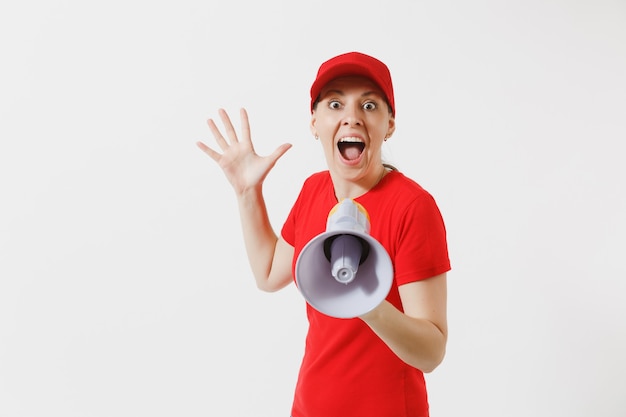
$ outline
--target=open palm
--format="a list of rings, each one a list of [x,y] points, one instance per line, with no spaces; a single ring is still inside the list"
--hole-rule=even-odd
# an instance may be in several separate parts
[[[260,186],[267,175],[281,156],[290,148],[292,144],[284,144],[280,146],[271,154],[267,156],[259,156],[255,151],[253,146],[248,118],[246,110],[242,108],[240,112],[242,131],[241,139],[238,137],[228,115],[225,110],[219,108],[219,114],[225,129],[226,139],[222,134],[212,119],[207,120],[209,127],[222,153],[220,153],[201,142],[197,143],[198,147],[218,163],[237,194],[241,194],[250,189]]]

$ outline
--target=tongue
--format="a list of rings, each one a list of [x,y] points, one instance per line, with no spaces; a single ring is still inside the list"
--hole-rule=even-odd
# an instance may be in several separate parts
[[[345,159],[349,160],[353,160],[357,159],[360,155],[362,151],[362,146],[360,145],[344,145],[342,150],[342,154]]]

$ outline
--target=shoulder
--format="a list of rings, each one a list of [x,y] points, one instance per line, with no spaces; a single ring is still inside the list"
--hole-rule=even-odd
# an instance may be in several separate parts
[[[328,188],[329,186],[332,187],[332,182],[329,171],[321,171],[310,175],[310,176],[305,179],[300,192],[300,196],[308,194],[314,194],[319,193]]]
[[[416,181],[406,176],[401,171],[393,171],[386,175],[381,185],[380,190],[385,195],[398,201],[404,201],[408,202],[423,199],[429,200],[433,198],[431,194]]]
[[[329,193],[332,194],[332,183],[329,171],[321,171],[312,174],[304,180],[296,202],[296,206],[310,205],[312,201],[320,200],[322,197],[326,197]]]
[[[378,222],[389,222],[389,226],[393,224],[400,225],[413,222],[417,219],[432,219],[440,216],[440,212],[433,196],[417,182],[398,171],[392,171],[385,176],[378,186],[358,200]]]
[[[304,186],[314,186],[322,184],[326,184],[331,181],[330,176],[330,174],[328,170],[324,171],[322,171],[311,174],[310,176],[306,178],[304,182]]]

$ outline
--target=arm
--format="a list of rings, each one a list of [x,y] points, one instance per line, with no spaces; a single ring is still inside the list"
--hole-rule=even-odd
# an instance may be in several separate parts
[[[268,156],[262,157],[256,154],[252,143],[248,118],[245,109],[241,109],[242,137],[239,139],[226,112],[220,108],[219,112],[228,140],[223,136],[213,120],[209,118],[208,125],[222,153],[216,151],[201,142],[197,143],[198,147],[213,159],[221,168],[234,189],[237,199],[246,249],[251,267],[258,287],[265,291],[275,291],[285,286],[292,281],[291,272],[291,262],[293,255],[293,248],[275,234],[271,226],[262,192],[262,183],[277,161],[292,145],[284,143]]]
[[[380,338],[405,362],[425,372],[431,372],[440,364],[444,357],[447,339],[447,292],[446,273],[428,279],[399,286],[399,291],[404,310],[404,313],[397,309],[388,301],[384,301],[375,309],[361,317]]]
[[[260,187],[238,196],[238,203],[246,250],[255,280],[258,288],[264,291],[271,292],[279,290],[293,281],[291,267],[295,249],[281,238],[277,237],[270,224]]]

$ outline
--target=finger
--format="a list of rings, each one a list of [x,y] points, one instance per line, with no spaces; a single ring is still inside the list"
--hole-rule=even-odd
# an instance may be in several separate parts
[[[218,145],[222,150],[226,150],[229,146],[229,145],[222,135],[220,131],[215,123],[212,119],[208,119],[207,123]]]
[[[218,162],[221,158],[221,154],[220,154],[209,147],[202,142],[199,141],[195,143],[200,149],[215,161]]]
[[[241,108],[240,110],[240,114],[242,133],[242,140],[248,142],[252,145],[251,136],[251,131],[247,112],[245,108]]]
[[[228,115],[224,109],[219,109],[219,114],[225,129],[226,134],[229,139],[231,143],[236,143],[239,141],[235,130],[231,121]]]

